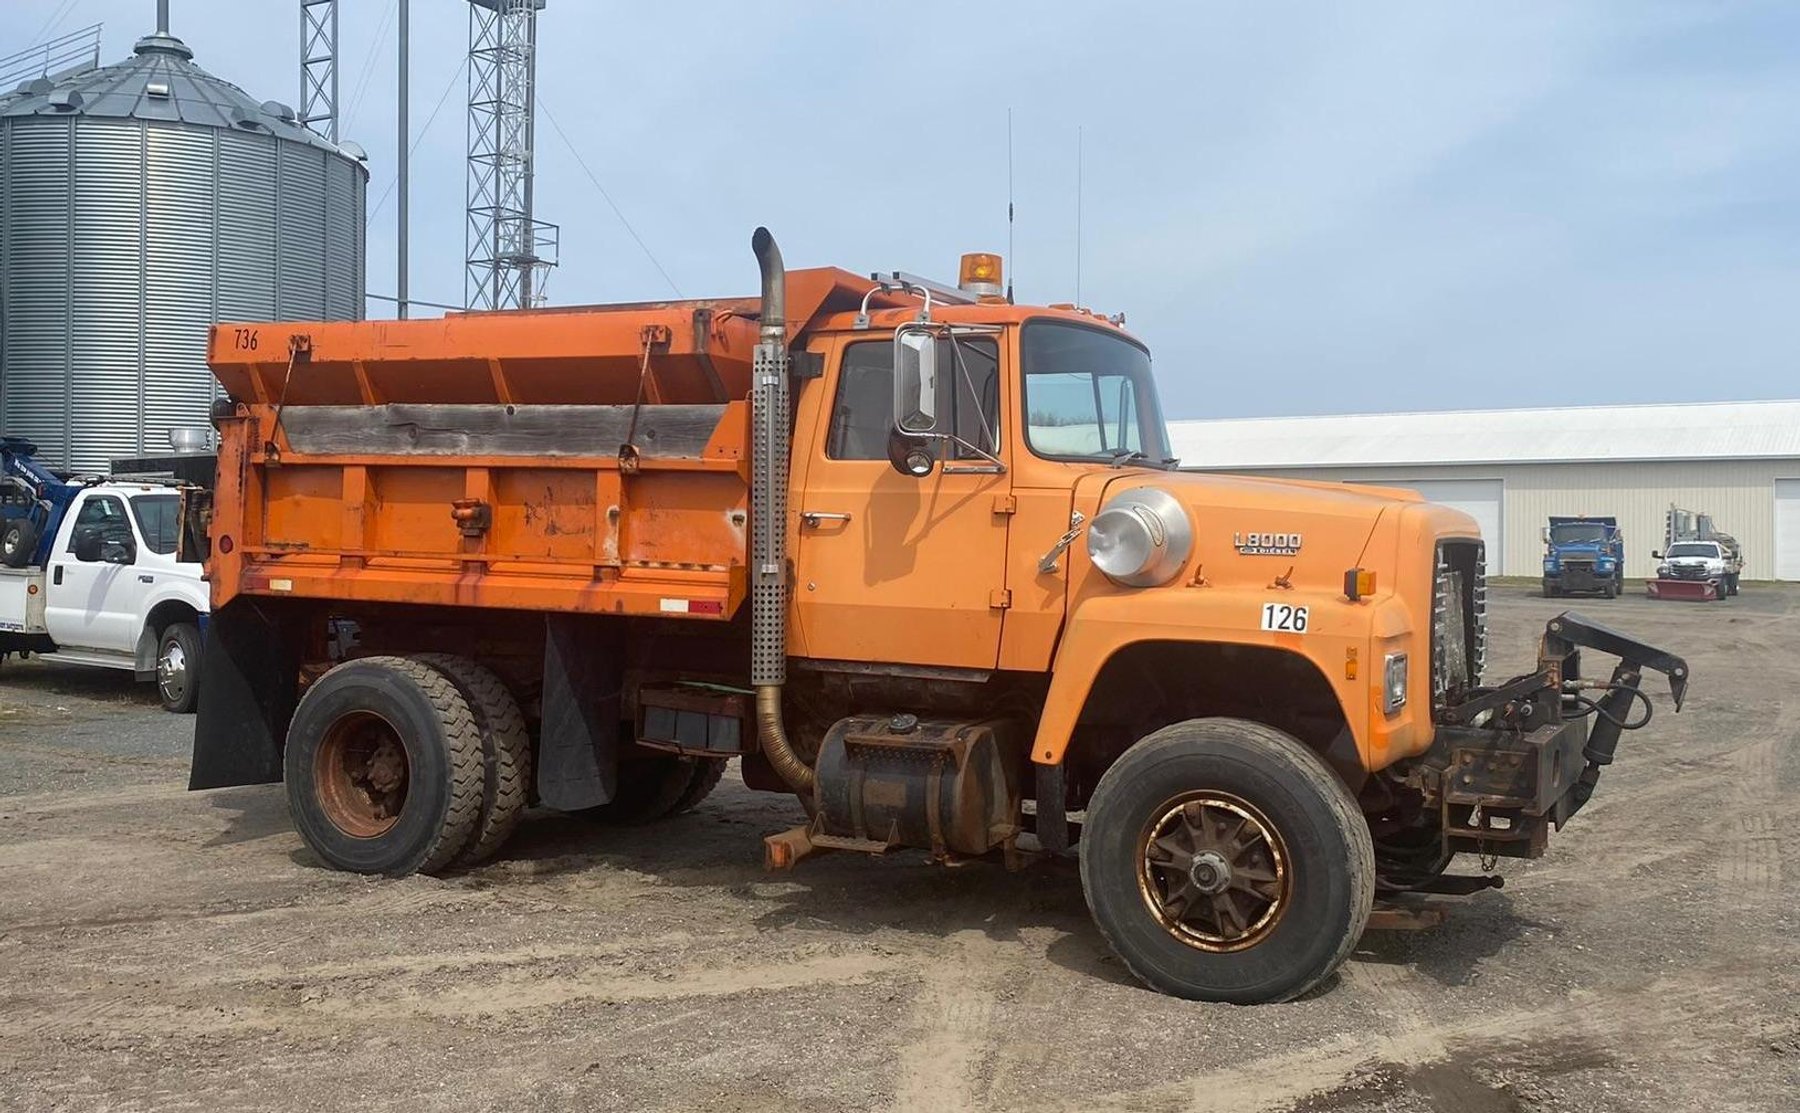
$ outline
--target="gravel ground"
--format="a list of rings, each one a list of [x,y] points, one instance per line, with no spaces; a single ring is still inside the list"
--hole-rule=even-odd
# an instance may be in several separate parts
[[[1800,1093],[1800,867],[1784,862],[1781,834],[1800,825],[1800,590],[1753,584],[1724,604],[1581,601],[1575,607],[1688,656],[1696,677],[1686,713],[1670,716],[1664,687],[1653,727],[1626,739],[1595,800],[1535,863],[1503,863],[1507,886],[1460,902],[1445,926],[1426,933],[1370,933],[1338,977],[1300,1003],[1252,1008],[1187,1004],[1136,987],[1089,923],[1073,869],[931,868],[916,857],[821,856],[780,877],[760,871],[760,836],[798,821],[796,807],[728,781],[694,814],[654,828],[605,832],[552,814],[533,819],[494,865],[443,879],[371,880],[323,870],[292,832],[279,786],[184,793],[189,719],[165,715],[123,675],[9,661],[0,686],[0,1110],[710,1110],[1019,1109],[1042,1110],[1792,1110]],[[1543,621],[1561,607],[1515,586],[1496,592],[1494,672],[1526,668]]]

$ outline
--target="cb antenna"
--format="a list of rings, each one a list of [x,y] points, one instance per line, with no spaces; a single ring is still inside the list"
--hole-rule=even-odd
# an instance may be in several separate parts
[[[1078,307],[1081,303],[1082,228],[1082,209],[1083,129],[1078,125],[1077,138],[1075,247],[1075,303]]]
[[[1007,208],[1008,232],[1006,261],[1008,281],[1006,291],[1006,299],[1009,304],[1014,304],[1012,274],[1016,267],[1016,260],[1014,254],[1014,199],[1013,176],[1013,134],[1012,123],[1013,111],[1010,106],[1007,111]]]

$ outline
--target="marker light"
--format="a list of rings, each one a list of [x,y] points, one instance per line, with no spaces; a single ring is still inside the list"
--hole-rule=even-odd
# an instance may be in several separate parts
[[[961,257],[958,286],[961,290],[979,296],[999,296],[1003,294],[1003,272],[1001,256],[991,253],[968,253]]]

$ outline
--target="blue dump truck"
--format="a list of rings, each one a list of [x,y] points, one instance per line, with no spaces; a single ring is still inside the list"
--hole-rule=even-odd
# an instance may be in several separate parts
[[[1546,547],[1543,565],[1543,597],[1579,594],[1597,594],[1610,599],[1623,592],[1624,542],[1615,517],[1577,517],[1551,516],[1544,532]]]

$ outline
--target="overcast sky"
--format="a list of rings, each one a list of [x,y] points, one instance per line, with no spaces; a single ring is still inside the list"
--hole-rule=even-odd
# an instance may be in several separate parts
[[[1800,5],[1788,3],[1109,3],[710,4],[551,0],[540,18],[539,98],[683,295],[747,294],[755,287],[749,231],[767,223],[792,264],[907,270],[953,280],[960,252],[1007,249],[1007,108],[1012,107],[1017,230],[1008,264],[1020,301],[1069,301],[1077,285],[1077,128],[1083,134],[1080,300],[1128,316],[1128,327],[1151,346],[1171,418],[1794,396],[1800,333]],[[413,0],[413,296],[462,303],[467,10],[462,0]],[[668,297],[672,289],[540,114],[538,214],[561,225],[563,261],[547,287],[552,304]],[[341,0],[343,134],[371,152],[369,291],[393,293],[395,86],[393,0]],[[266,99],[298,100],[296,0],[173,0],[173,26],[205,67]],[[105,21],[104,60],[117,60],[153,23],[153,0],[0,0],[0,54],[25,46],[41,31]]]

